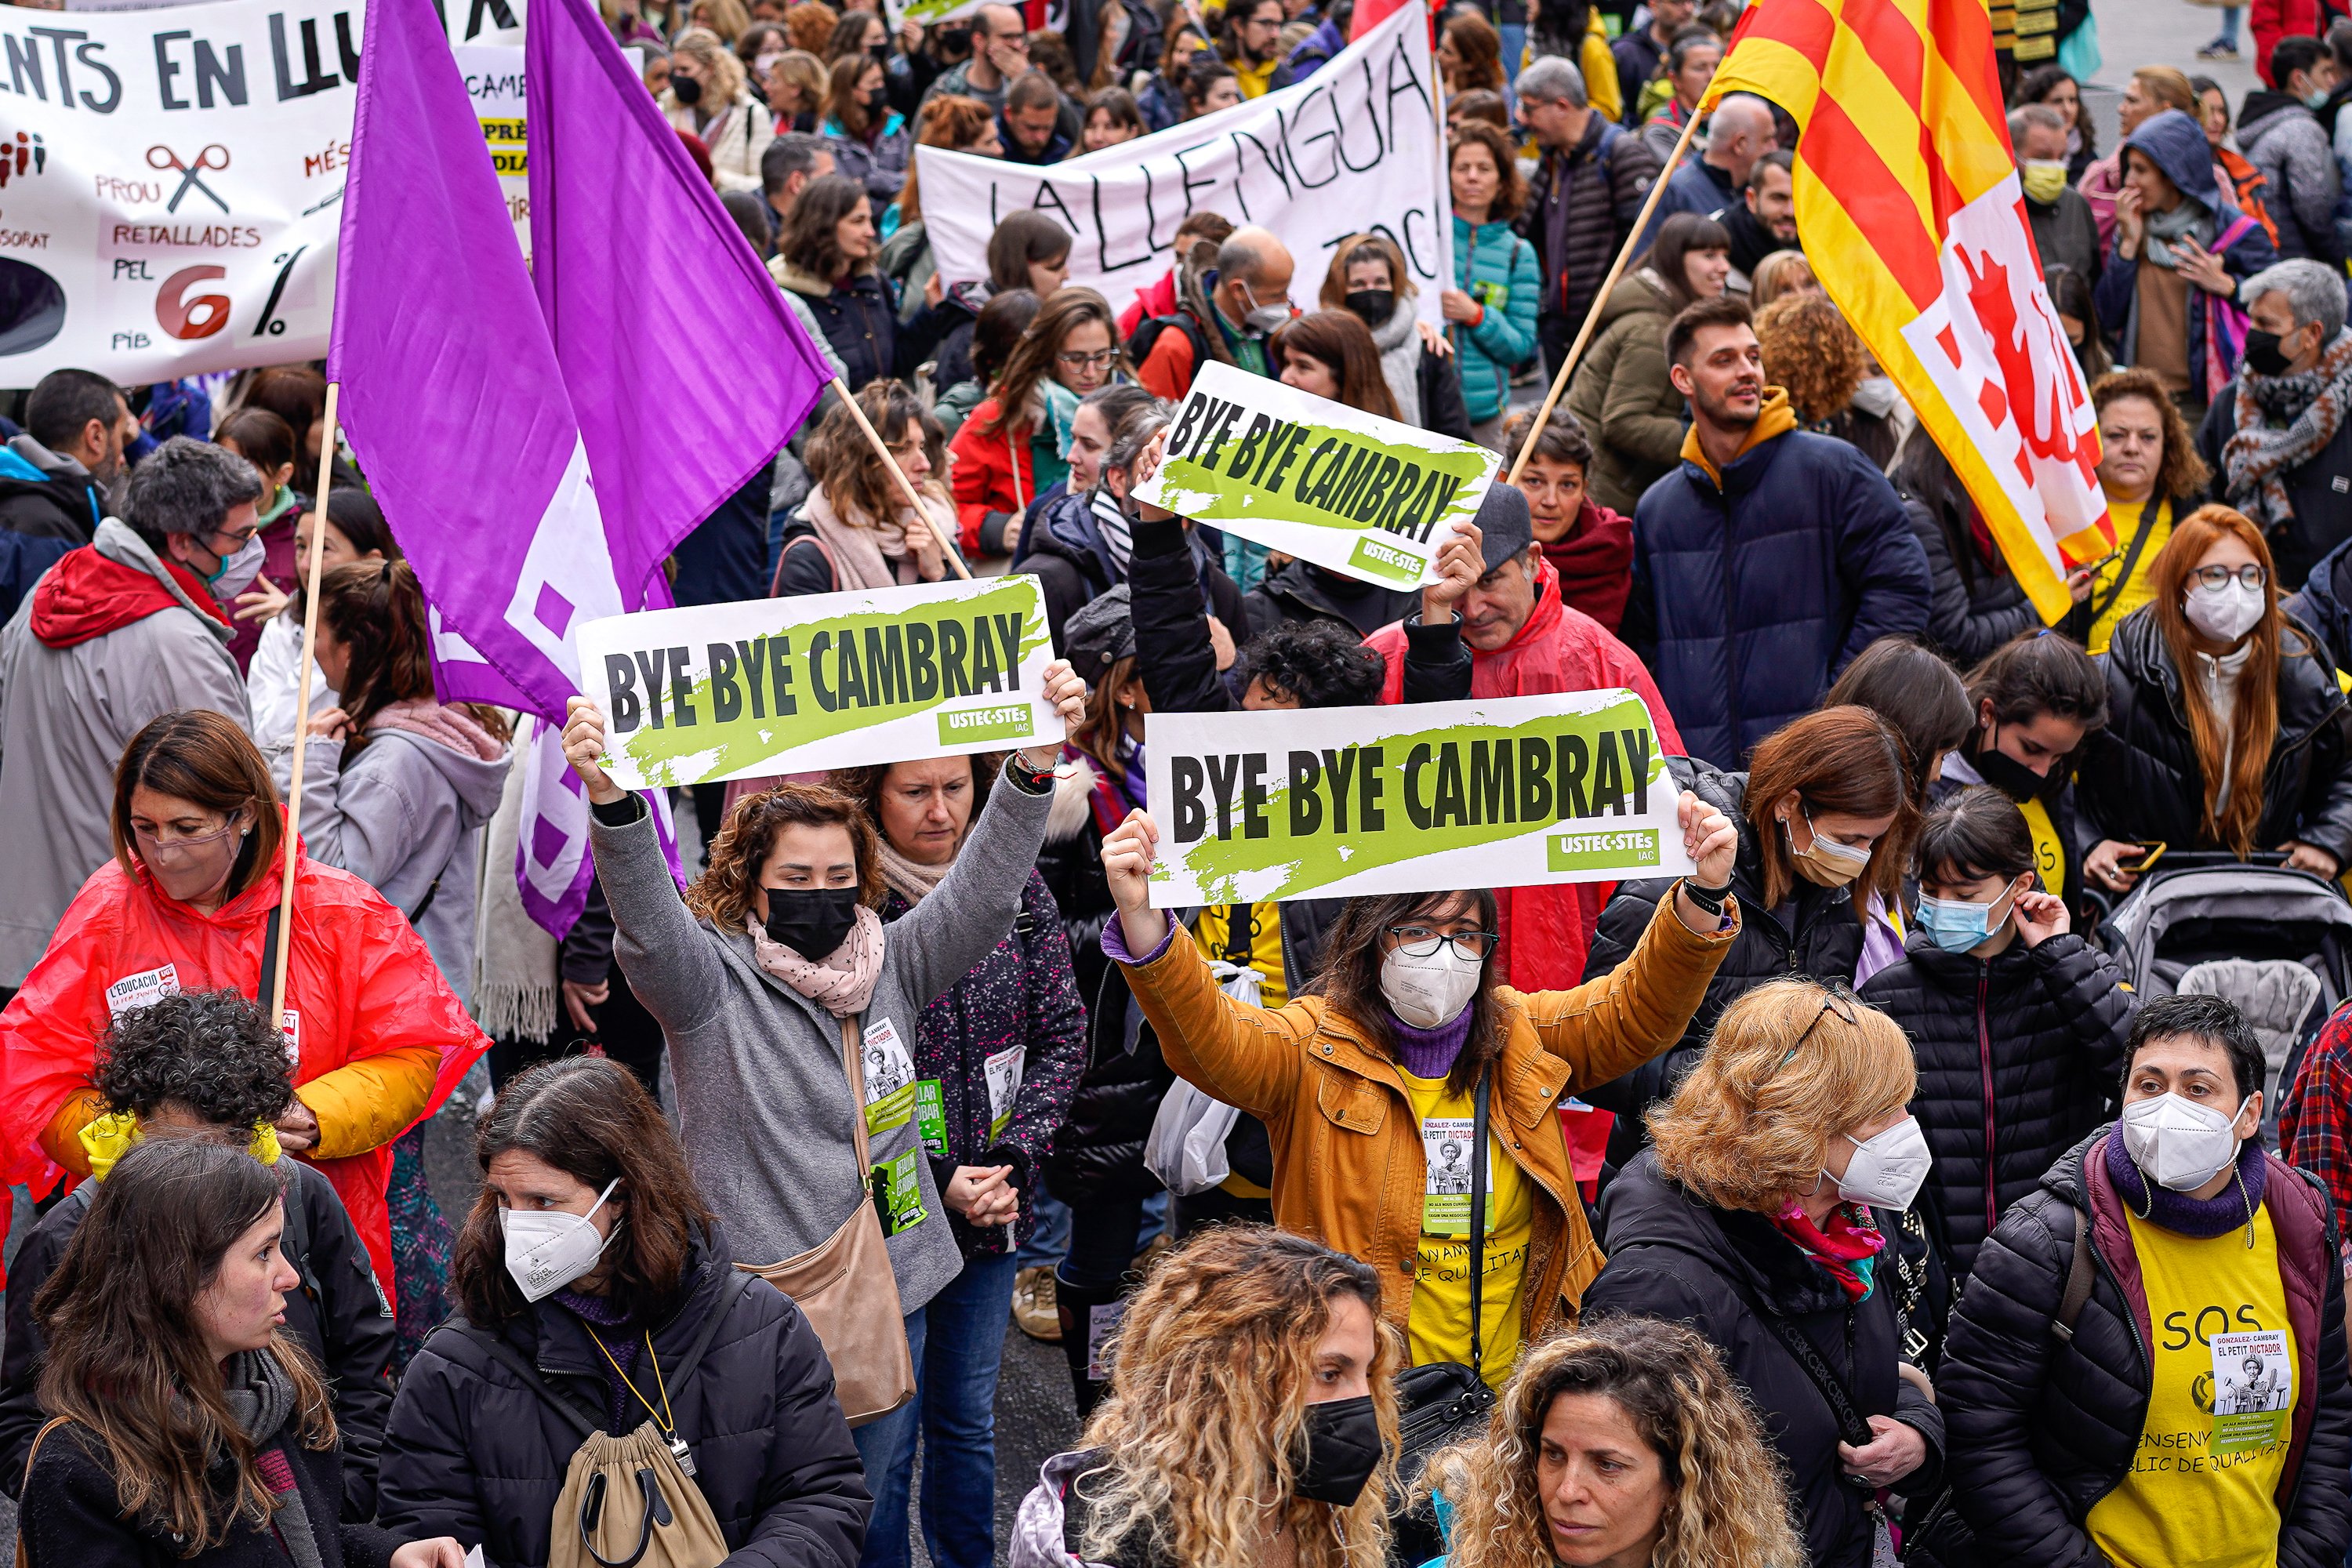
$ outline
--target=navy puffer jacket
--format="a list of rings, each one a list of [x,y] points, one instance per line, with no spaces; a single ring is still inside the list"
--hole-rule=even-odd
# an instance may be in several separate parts
[[[1919,1203],[1956,1278],[1966,1273],[2001,1212],[2036,1190],[2053,1163],[2105,1120],[2105,1103],[2116,1089],[2137,1004],[2113,962],[2072,932],[2050,936],[2031,949],[2017,942],[1990,960],[1943,951],[1915,930],[1904,959],[1873,975],[1858,994],[1895,1019],[1910,1037],[1917,1067],[1917,1087],[1910,1108],[1926,1132],[1934,1158]]]
[[[872,1501],[835,1391],[831,1363],[810,1323],[782,1293],[756,1279],[739,1290],[728,1243],[716,1227],[690,1251],[686,1276],[693,1285],[667,1320],[650,1326],[654,1355],[675,1372],[713,1309],[727,1314],[692,1375],[666,1384],[670,1409],[696,1462],[695,1481],[713,1510],[734,1564],[746,1568],[855,1568]],[[539,1568],[549,1562],[551,1522],[580,1433],[472,1336],[479,1331],[454,1321],[429,1338],[405,1373],[392,1415],[379,1481],[379,1523],[405,1540],[454,1535],[504,1568]],[[604,1357],[579,1318],[551,1297],[498,1331],[500,1338],[573,1402],[609,1409],[613,1394]],[[646,1412],[632,1408],[614,1434],[636,1429]]]
[[[1813,710],[1838,671],[1879,637],[1926,633],[1932,595],[1928,563],[1897,496],[1885,477],[1845,441],[1791,429],[1758,441],[1716,475],[1688,457],[1643,495],[1635,512],[1633,574],[1620,636],[1651,668],[1691,757],[1733,768],[1769,733]],[[1784,395],[1774,391],[1759,415],[1759,429],[1788,419]]]

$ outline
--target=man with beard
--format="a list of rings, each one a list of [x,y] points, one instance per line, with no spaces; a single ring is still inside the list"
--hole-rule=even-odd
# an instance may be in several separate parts
[[[1729,291],[1745,296],[1750,292],[1753,273],[1765,257],[1777,251],[1801,249],[1793,205],[1792,153],[1782,149],[1760,157],[1749,171],[1740,200],[1727,205],[1712,216],[1730,234],[1730,272],[1725,285]]]
[[[1764,736],[1813,710],[1837,672],[1879,637],[1925,632],[1932,586],[1927,558],[1890,484],[1849,443],[1800,430],[1783,390],[1767,387],[1747,301],[1728,294],[1693,304],[1675,318],[1665,338],[1673,384],[1688,401],[1693,422],[1676,468],[1643,494],[1635,514],[1633,583],[1620,632],[1654,672],[1692,758],[1735,768]]]
[[[28,536],[63,540],[73,545],[88,544],[109,510],[106,494],[121,472],[125,444],[137,437],[138,426],[121,390],[106,378],[84,370],[60,369],[44,377],[28,395],[25,431],[0,451],[0,527]]]

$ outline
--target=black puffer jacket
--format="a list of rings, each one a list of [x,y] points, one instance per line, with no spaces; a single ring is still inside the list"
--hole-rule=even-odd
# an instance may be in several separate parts
[[[743,1568],[855,1568],[862,1547],[871,1496],[834,1389],[833,1369],[813,1327],[782,1293],[733,1269],[726,1238],[715,1229],[690,1251],[686,1300],[651,1331],[655,1355],[674,1371],[666,1395],[696,1463],[696,1482],[713,1510],[731,1556]],[[380,1482],[380,1522],[405,1538],[454,1535],[505,1568],[535,1568],[549,1562],[551,1522],[579,1431],[475,1339],[460,1319],[435,1332],[406,1371],[393,1413]],[[604,1357],[578,1317],[551,1298],[501,1328],[499,1336],[558,1390],[598,1410],[613,1403]],[[726,1313],[698,1367],[682,1383],[673,1375],[713,1310]],[[644,1410],[625,1410],[614,1435],[642,1425]]]
[[[1929,1521],[1915,1543],[1914,1559],[1951,1568],[2104,1568],[2105,1561],[2083,1530],[2091,1508],[2126,1477],[2140,1445],[2153,1374],[2146,1295],[2124,1205],[2102,1166],[2105,1128],[2064,1153],[2034,1193],[2010,1210],[1983,1248],[1958,1305],[1937,1387],[1948,1422],[1953,1498],[1963,1530]],[[2347,1384],[2342,1282],[2331,1206],[2313,1178],[2270,1157],[2263,1201],[2276,1231],[2291,1314],[2309,1326],[2296,1332],[2296,1412],[2282,1499],[2284,1517],[2276,1560],[2284,1568],[2336,1568],[2344,1560],[2352,1473],[2352,1384]],[[2094,1286],[2068,1342],[2053,1332],[2072,1260],[2079,1214],[2091,1213]],[[2245,1542],[2245,1561],[2268,1560],[2257,1543]],[[2317,1397],[2307,1415],[2299,1401],[2313,1387]]]
[[[1915,930],[1904,959],[1874,975],[1859,991],[1863,999],[1885,1010],[1910,1036],[1919,1077],[1911,1109],[1926,1132],[1935,1159],[1919,1202],[1955,1275],[1965,1275],[2000,1213],[2036,1189],[2053,1161],[2105,1120],[2105,1102],[2115,1092],[2137,1003],[2111,960],[2072,932],[2050,936],[2030,950],[2018,941],[1990,960],[1943,951]]]
[[[1850,1303],[1836,1281],[1760,1215],[1706,1206],[1657,1172],[1654,1153],[1646,1151],[1612,1183],[1602,1199],[1601,1231],[1609,1259],[1584,1296],[1586,1315],[1636,1314],[1688,1323],[1711,1342],[1762,1414],[1769,1439],[1787,1467],[1814,1568],[1861,1568],[1872,1560],[1873,1524],[1864,1507],[1867,1495],[1843,1479],[1837,1451],[1841,1432],[1829,1403],[1790,1349],[1763,1320],[1758,1303],[1769,1302],[1802,1331],[1839,1379],[1858,1415],[1888,1415],[1918,1430],[1927,1442],[1928,1460],[1894,1489],[1906,1496],[1930,1496],[1940,1482],[1945,1423],[1935,1404],[1896,1373],[1902,1330],[1891,1268],[1881,1266],[1877,1287],[1859,1303]],[[1882,1231],[1895,1234],[1899,1216],[1874,1210]]]
[[[1771,980],[1801,975],[1852,984],[1864,936],[1847,889],[1824,889],[1800,878],[1790,899],[1777,910],[1764,909],[1761,849],[1745,814],[1746,773],[1717,772],[1671,755],[1666,760],[1677,789],[1689,788],[1732,820],[1740,838],[1731,885],[1742,915],[1739,933],[1717,970],[1681,1039],[1665,1052],[1617,1080],[1584,1092],[1586,1101],[1617,1113],[1607,1155],[1612,1167],[1623,1167],[1647,1142],[1640,1114],[1652,1101],[1667,1097],[1696,1059],[1721,1012],[1746,991]],[[1622,881],[1602,910],[1582,975],[1588,981],[1602,976],[1627,960],[1674,879]]]
[[[308,1352],[330,1382],[338,1435],[343,1519],[363,1522],[375,1518],[377,1461],[393,1401],[391,1362],[397,1334],[390,1302],[374,1278],[368,1255],[331,1182],[313,1166],[289,1161],[295,1176],[288,1195],[284,1249],[301,1278],[299,1288],[286,1296],[285,1329]],[[31,1441],[47,1418],[37,1400],[37,1382],[46,1352],[46,1340],[33,1315],[33,1302],[89,1212],[95,1184],[86,1183],[47,1211],[9,1262],[5,1360],[0,1368],[0,1479],[12,1497],[20,1491]]]
[[[1927,559],[1932,585],[1927,637],[1963,668],[1975,665],[1996,648],[2020,634],[2041,627],[2043,623],[2015,576],[1999,558],[1989,561],[1977,547],[1965,518],[1954,518],[1948,506],[1937,506],[1927,498],[1899,490],[1904,509]]]
[[[2036,869],[2040,889],[2056,893],[2066,901],[2076,930],[2089,931],[2107,908],[2105,894],[2094,899],[2081,867],[2084,845],[2077,827],[2074,786],[2067,781],[2041,802],[2049,819],[2053,844],[2035,838]],[[1967,788],[1985,784],[1974,762],[1983,731],[1975,731],[1964,742],[1962,747],[1946,755],[1939,776],[1928,784],[1927,806],[1931,811]],[[2063,760],[2056,765],[2071,777],[2073,765]],[[2026,803],[2011,795],[2011,799],[2022,810]]]
[[[1418,610],[1420,595],[1414,591],[1389,589],[1296,560],[1263,580],[1244,596],[1248,635],[1255,636],[1284,622],[1330,621],[1362,637]]]
[[[2109,722],[2085,740],[2077,784],[2081,808],[2097,832],[2105,838],[2166,842],[2175,850],[2226,848],[2202,833],[2204,780],[2186,718],[2182,680],[2150,607],[2144,606],[2118,623],[2104,662],[2109,688]],[[2284,628],[2277,684],[2278,734],[2270,752],[2254,847],[2270,850],[2298,838],[2352,866],[2352,711],[2335,679],[2333,664],[2317,635],[2290,618]]]

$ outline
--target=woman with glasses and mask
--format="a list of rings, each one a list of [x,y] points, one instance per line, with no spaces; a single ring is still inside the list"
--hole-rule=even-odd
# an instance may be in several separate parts
[[[1793,973],[1852,984],[1860,963],[1866,931],[1861,912],[1874,896],[1882,908],[1897,908],[1908,857],[1904,846],[1916,818],[1905,742],[1893,726],[1865,708],[1839,705],[1796,720],[1759,744],[1747,773],[1719,772],[1670,757],[1667,763],[1699,798],[1738,825],[1738,841],[1729,882],[1744,910],[1740,931],[1678,1042],[1664,1055],[1612,1081],[1578,1090],[1586,1100],[1618,1116],[1608,1144],[1611,1165],[1624,1166],[1645,1142],[1640,1113],[1686,1072],[1725,1008],[1759,984]],[[1589,982],[1622,964],[1647,928],[1649,910],[1671,884],[1662,879],[1622,882],[1602,910],[1583,973]]]
[[[952,481],[966,552],[1002,557],[1012,552],[1022,516],[1039,495],[1067,479],[1073,426],[1081,399],[1129,372],[1117,337],[1116,318],[1103,296],[1090,289],[1066,285],[1045,299],[986,397],[960,427],[952,443]]]
[[[1519,993],[1495,973],[1496,900],[1491,889],[1353,898],[1331,927],[1321,973],[1278,1010],[1237,1002],[1219,989],[1201,949],[1148,901],[1148,878],[1160,832],[1150,815],[1134,810],[1105,841],[1101,857],[1117,912],[1101,937],[1177,1075],[1265,1122],[1272,1151],[1271,1207],[1282,1228],[1314,1237],[1380,1270],[1383,1320],[1408,1337],[1411,1362],[1471,1364],[1490,1386],[1500,1386],[1524,1346],[1573,1313],[1600,1266],[1574,1177],[1558,1104],[1654,1057],[1678,1039],[1742,925],[1743,907],[1727,900],[1738,836],[1726,816],[1685,790],[1676,814],[1696,872],[1661,889],[1638,944],[1619,970],[1569,992]],[[1470,1187],[1444,1173],[1439,1152],[1448,1140],[1467,1144],[1483,1165],[1487,1201],[1481,1257],[1473,1262]]]
[[[91,875],[0,1022],[0,1152],[9,1181],[45,1194],[63,1176],[86,1177],[92,1167],[81,1133],[106,1109],[91,1081],[94,1044],[119,1013],[180,992],[226,988],[262,1000],[273,982],[264,956],[290,942],[285,1007],[286,1047],[296,1058],[293,1099],[274,1123],[279,1145],[317,1165],[334,1184],[388,1292],[398,1287],[387,1194],[395,1138],[436,1111],[488,1044],[404,913],[362,879],[296,852],[292,921],[280,920],[285,830],[279,801],[264,758],[234,721],[212,712],[165,714],[134,736],[117,770],[111,801],[115,857]]]
[[[2149,571],[2151,601],[2119,623],[2105,657],[2110,719],[2085,744],[2078,782],[2078,803],[2100,838],[2084,858],[2090,882],[2114,894],[2130,889],[2148,844],[2228,852],[2242,859],[2258,851],[2284,851],[2288,866],[2333,880],[2352,858],[2352,715],[2318,636],[2280,609],[2269,549],[2260,531],[2244,514],[2210,504],[2179,521]]]
[[[1787,1471],[1810,1562],[1819,1568],[1857,1568],[1892,1560],[1885,1495],[1927,1495],[1940,1473],[1944,1426],[1924,1374],[1906,1360],[1912,1310],[1931,1310],[1937,1294],[1923,1253],[1904,1247],[1899,1226],[1931,1166],[1926,1135],[1906,1108],[1916,1089],[1911,1047],[1897,1025],[1846,991],[1801,978],[1759,985],[1723,1012],[1698,1062],[1667,1102],[1647,1112],[1653,1146],[1626,1167],[1605,1193],[1600,1214],[1609,1260],[1585,1298],[1586,1314],[1632,1313],[1689,1323],[1712,1343],[1756,1405]]]

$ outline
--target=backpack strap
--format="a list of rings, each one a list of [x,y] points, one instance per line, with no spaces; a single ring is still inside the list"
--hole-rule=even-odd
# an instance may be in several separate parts
[[[446,1323],[443,1331],[459,1334],[522,1379],[524,1384],[576,1429],[583,1441],[604,1431],[604,1421],[587,1411],[579,1402],[551,1386],[535,1366],[499,1335],[455,1317]]]
[[[2063,1343],[2071,1342],[2077,1322],[2093,1291],[2095,1278],[2090,1235],[2092,1224],[2091,1215],[2079,1209],[2075,1209],[2075,1232],[2068,1273],[2055,1319],[2050,1331]]]
[[[770,597],[779,596],[783,564],[793,550],[804,544],[813,546],[824,560],[828,580],[834,590],[838,591],[840,584],[837,561],[831,548],[820,535],[812,532],[800,535],[788,542],[779,552],[777,566],[772,576]]]

